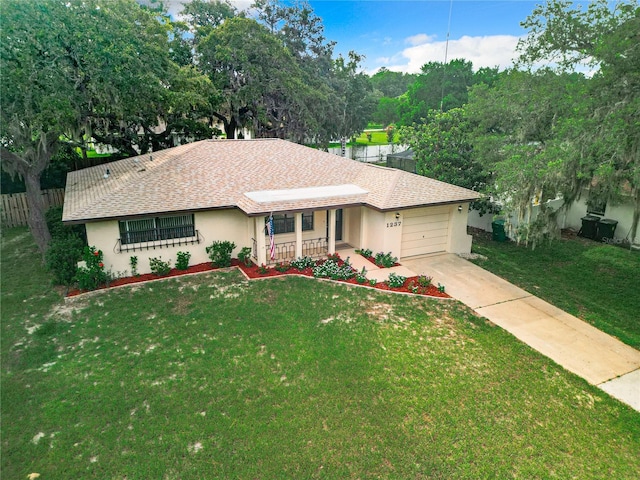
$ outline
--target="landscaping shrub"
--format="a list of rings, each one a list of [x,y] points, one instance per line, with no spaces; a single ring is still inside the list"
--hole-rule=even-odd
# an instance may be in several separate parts
[[[403,286],[405,281],[406,281],[406,277],[397,274],[393,272],[389,275],[387,282],[388,286],[392,288],[399,288]]]
[[[81,260],[83,253],[83,242],[78,236],[72,235],[67,235],[60,237],[54,237],[50,243],[45,256],[46,267],[52,273],[55,283],[60,285],[69,286],[73,283],[77,270],[77,263]]]
[[[430,276],[420,275],[417,280],[420,287],[428,287],[432,282],[432,277]]]
[[[289,263],[284,262],[280,263],[280,262],[276,264],[274,268],[278,271],[283,273],[288,271],[291,267]]]
[[[62,223],[63,206],[56,206],[48,209],[45,215],[45,220],[51,235],[52,239],[65,238],[71,235],[78,237],[86,244],[86,233],[84,225],[66,225]]]
[[[291,267],[295,268],[301,271],[307,268],[311,268],[315,266],[315,261],[310,257],[306,256],[304,257],[300,257],[290,262]]]
[[[129,262],[130,263],[132,276],[138,276],[139,274],[137,268],[138,264],[138,260],[137,256],[131,256]]]
[[[364,266],[360,272],[356,274],[356,280],[359,284],[363,284],[367,282],[368,281],[366,277],[367,272],[365,267]]]
[[[170,265],[170,261],[163,261],[161,256],[157,258],[150,258],[149,260],[151,272],[159,276],[164,276],[169,273],[171,269]]]
[[[329,258],[324,262],[314,267],[313,272],[314,277],[329,278],[336,280],[346,280],[354,277],[356,273],[347,261],[341,265],[334,258]]]
[[[227,241],[214,241],[211,246],[206,247],[206,252],[211,260],[213,267],[227,267],[231,265],[231,255],[233,250],[236,246],[235,242]]]
[[[96,250],[95,246],[85,247],[83,253],[84,266],[78,267],[76,275],[78,286],[81,290],[94,290],[101,286],[106,285],[111,277],[104,271],[103,254],[101,250]]]
[[[189,266],[189,261],[191,256],[191,252],[177,252],[177,256],[176,267],[179,270],[187,270]]]
[[[373,254],[373,251],[369,249],[357,249],[354,251],[359,254],[366,258],[371,258]]]
[[[249,266],[251,262],[251,258],[252,250],[250,247],[243,247],[239,253],[238,254],[238,259],[242,262],[247,266]]]
[[[387,268],[393,267],[397,261],[397,257],[392,256],[391,252],[386,253],[380,252],[375,255],[374,261],[376,265],[380,267]]]

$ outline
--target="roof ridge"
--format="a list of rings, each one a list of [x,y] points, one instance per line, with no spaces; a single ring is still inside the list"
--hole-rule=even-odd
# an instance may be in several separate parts
[[[397,169],[390,169],[394,172],[393,178],[391,183],[387,189],[386,193],[383,199],[383,204],[387,204],[393,194],[397,184],[399,180],[403,173],[407,173]]]

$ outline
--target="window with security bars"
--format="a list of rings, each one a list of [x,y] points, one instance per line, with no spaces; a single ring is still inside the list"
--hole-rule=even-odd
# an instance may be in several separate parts
[[[274,234],[289,233],[295,232],[295,214],[273,214]],[[314,229],[314,217],[313,212],[302,212],[302,231],[310,231]]]
[[[186,238],[195,236],[194,214],[188,215],[155,217],[133,220],[119,221],[120,237],[120,243],[123,245],[149,242],[179,238]]]

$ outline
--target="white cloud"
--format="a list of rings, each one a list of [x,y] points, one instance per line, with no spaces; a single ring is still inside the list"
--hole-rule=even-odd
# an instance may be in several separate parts
[[[454,59],[461,58],[472,62],[475,70],[484,67],[498,67],[502,69],[512,65],[516,55],[516,48],[519,38],[511,35],[494,35],[490,36],[480,36],[474,37],[466,36],[449,41],[447,61]],[[443,62],[445,58],[446,41],[434,41],[434,37],[423,34],[408,37],[405,42],[412,45],[393,56],[393,65],[388,67],[391,70],[412,73],[418,73],[424,64],[432,61]]]
[[[434,35],[418,34],[413,36],[407,37],[404,41],[404,43],[416,46],[428,43],[433,41],[437,37]]]

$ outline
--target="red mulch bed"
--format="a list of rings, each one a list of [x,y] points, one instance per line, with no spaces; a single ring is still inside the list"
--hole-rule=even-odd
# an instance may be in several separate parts
[[[374,264],[380,268],[389,268],[391,267],[386,267],[382,265],[376,264],[375,257],[365,256],[361,254],[358,254],[367,260]],[[401,264],[396,262],[396,263],[393,264],[392,267],[400,266]]]
[[[418,276],[413,276],[406,279],[402,287],[392,288],[384,282],[378,282],[374,287],[367,283],[363,284],[358,283],[356,279],[352,278],[347,280],[336,280],[336,281],[349,284],[363,286],[387,291],[408,293],[412,294],[444,298],[451,298],[448,294],[439,291],[437,286],[431,285],[424,287],[418,287],[418,291],[414,293],[409,287],[412,285],[417,285]],[[255,265],[247,266],[243,264],[239,264],[240,269],[251,279],[282,276],[289,274],[295,274],[313,277],[313,273],[311,268],[300,270],[295,268],[291,268],[285,272],[281,272],[271,267],[266,269],[266,273],[261,273],[259,267]]]
[[[138,283],[165,278],[172,277],[215,270],[218,268],[212,266],[211,261],[199,264],[190,266],[185,270],[171,269],[167,275],[161,276],[151,273],[138,275],[138,276],[119,278],[110,282],[108,286],[99,287],[98,290],[125,285]],[[77,289],[71,289],[67,295],[69,297],[88,292]],[[239,262],[234,258],[232,261],[232,266],[238,266]]]
[[[125,285],[138,283],[165,278],[180,276],[182,275],[217,270],[218,268],[212,266],[210,262],[207,262],[191,266],[186,270],[171,269],[168,275],[160,276],[151,273],[130,277],[119,278],[111,282],[108,287],[104,286],[97,289],[100,290]],[[416,285],[418,277],[408,277],[401,288],[391,288],[385,282],[380,282],[373,286],[366,284],[359,284],[355,278],[347,280],[338,280],[340,282],[388,291],[409,293],[413,294],[443,298],[451,298],[445,293],[439,291],[437,287],[431,285],[427,287],[419,287],[419,290],[415,293],[409,289],[410,284]],[[232,259],[232,266],[237,266],[251,279],[282,276],[290,274],[295,274],[313,277],[313,273],[311,268],[300,270],[291,268],[285,272],[281,272],[272,267],[267,268],[265,273],[261,273],[259,267],[254,265],[247,266],[236,259]],[[74,296],[87,292],[77,289],[71,289],[67,294],[68,298]]]

